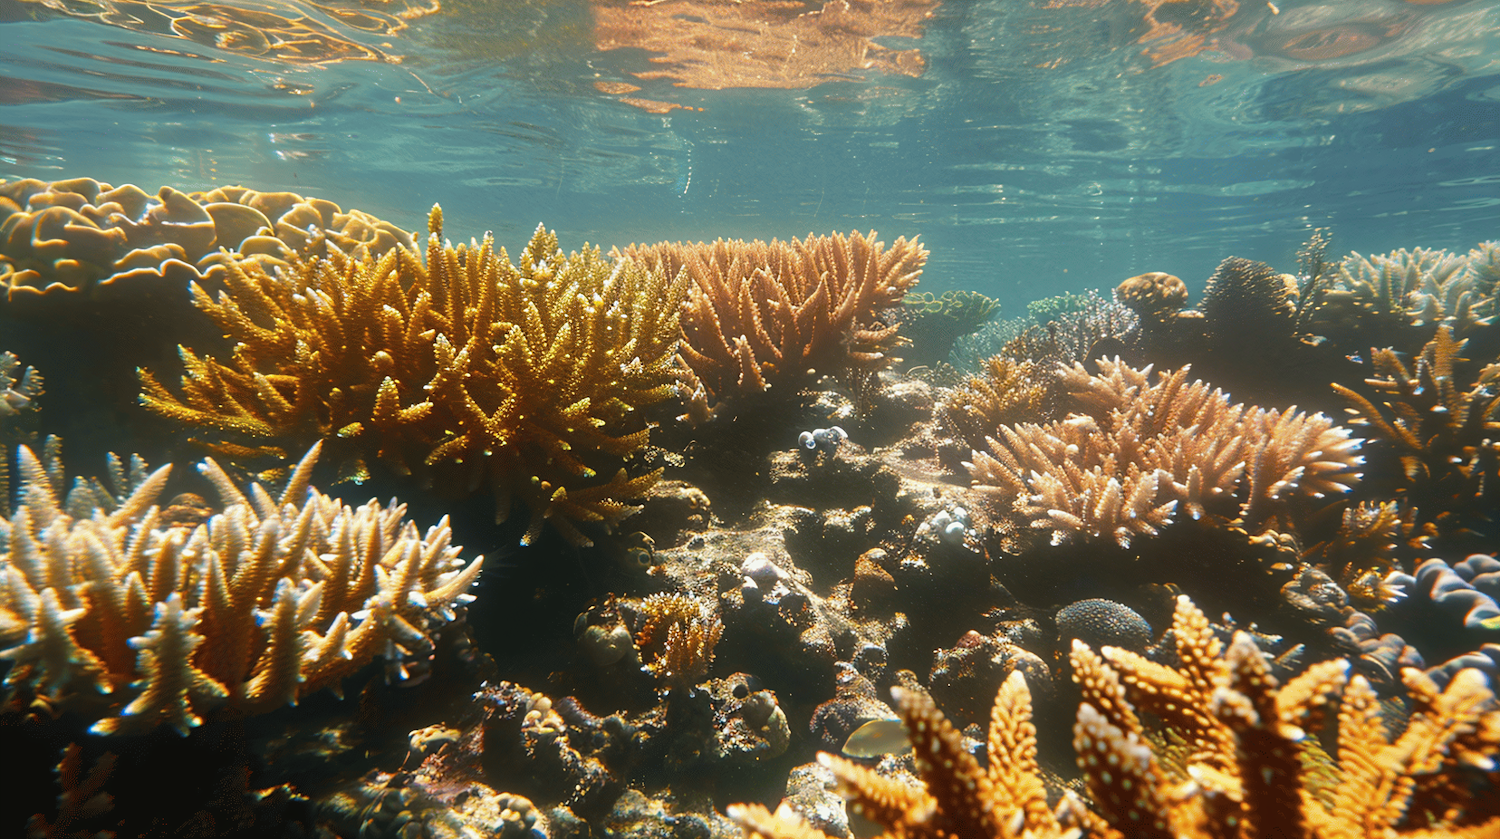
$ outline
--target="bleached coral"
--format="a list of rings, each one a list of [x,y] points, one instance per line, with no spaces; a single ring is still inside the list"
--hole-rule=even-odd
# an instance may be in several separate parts
[[[209,458],[198,469],[218,493],[222,511],[193,527],[168,523],[160,500],[172,467],[147,472],[137,459],[127,480],[115,463],[112,494],[98,482],[78,481],[64,499],[61,465],[22,446],[18,454],[23,484],[15,514],[0,520],[0,643],[0,658],[13,662],[4,684],[26,691],[53,707],[99,718],[92,730],[107,734],[170,725],[184,734],[201,722],[204,713],[224,703],[250,713],[267,711],[326,687],[338,691],[341,680],[382,654],[402,674],[405,661],[431,655],[431,628],[453,618],[453,607],[467,603],[483,559],[461,560],[446,519],[422,534],[405,517],[405,505],[383,507],[373,500],[356,509],[307,486],[319,448],[312,448],[277,499],[256,483],[244,492]]]

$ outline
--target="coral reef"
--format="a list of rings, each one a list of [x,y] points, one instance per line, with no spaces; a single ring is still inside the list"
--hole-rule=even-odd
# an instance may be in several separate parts
[[[1134,836],[1307,837],[1345,835],[1491,835],[1500,825],[1493,794],[1500,772],[1491,756],[1500,742],[1500,708],[1479,670],[1463,670],[1443,689],[1414,669],[1403,674],[1412,707],[1403,731],[1390,735],[1375,693],[1339,659],[1322,663],[1280,686],[1249,634],[1241,632],[1225,647],[1190,600],[1182,596],[1175,610],[1173,632],[1181,664],[1171,669],[1119,648],[1094,649],[1075,641],[1071,657],[1081,694],[1072,743],[1092,801],[1087,804],[1068,788],[1053,806],[1040,768],[1031,697],[1024,675],[1012,673],[998,693],[989,725],[986,766],[982,767],[932,700],[917,690],[893,689],[923,786],[914,787],[833,755],[821,754],[818,761],[833,772],[851,810],[897,835],[989,837]],[[757,805],[735,805],[728,812],[752,837],[809,839],[824,835],[784,806],[774,814]],[[1329,706],[1338,697],[1337,749],[1327,757],[1307,732],[1334,717]],[[1148,712],[1186,746],[1186,752],[1161,748],[1141,720]],[[1323,783],[1322,772],[1336,775],[1334,784]]]
[[[231,460],[284,459],[286,441],[338,442],[344,476],[360,480],[368,475],[367,458],[461,493],[487,488],[494,492],[497,518],[506,518],[516,496],[531,510],[523,543],[535,541],[547,521],[577,545],[591,544],[577,523],[613,524],[635,510],[625,501],[644,494],[661,470],[629,476],[622,459],[646,445],[648,430],[638,411],[675,393],[673,357],[678,335],[677,301],[682,298],[686,276],[668,277],[623,260],[607,261],[593,248],[565,255],[555,236],[539,226],[515,266],[490,238],[466,246],[443,244],[441,212],[434,206],[425,261],[405,248],[357,258],[333,251],[321,259],[297,259],[274,277],[254,263],[232,265],[217,299],[195,282],[194,301],[236,344],[228,363],[182,349],[186,369],[179,398],[144,370],[142,401],[152,411],[207,433],[198,439]]]
[[[1201,381],[1188,382],[1187,367],[1152,378],[1151,369],[1100,359],[1100,376],[1091,376],[1080,363],[1065,370],[1063,381],[1076,409],[1067,419],[1047,424],[1002,425],[985,450],[976,450],[967,466],[977,487],[993,487],[1002,508],[1008,507],[1033,527],[1051,531],[1054,544],[1075,538],[1112,540],[1126,547],[1137,535],[1155,536],[1179,509],[1195,520],[1209,515],[1253,534],[1293,525],[1283,519],[1293,498],[1343,494],[1360,478],[1359,440],[1321,414],[1272,410],[1236,404]]]
[[[684,274],[692,279],[681,320],[683,336],[681,354],[687,367],[689,417],[702,421],[728,397],[762,392],[772,387],[791,393],[814,380],[809,374],[870,373],[891,365],[891,352],[898,344],[897,327],[881,322],[879,313],[898,305],[918,279],[929,253],[914,239],[899,238],[888,248],[874,236],[854,232],[847,236],[837,233],[788,241],[717,240],[712,243],[665,243],[624,248],[623,257],[670,276]]]
[[[339,682],[380,654],[404,678],[407,658],[417,664],[431,653],[430,626],[453,619],[453,607],[466,603],[483,560],[461,560],[446,519],[421,536],[401,505],[385,508],[373,501],[355,509],[308,487],[307,482],[319,451],[316,446],[301,460],[278,499],[255,483],[245,493],[209,458],[198,469],[218,494],[222,510],[197,526],[173,526],[164,522],[161,501],[171,466],[149,473],[137,459],[127,480],[117,460],[110,493],[98,482],[80,482],[63,498],[62,465],[20,448],[21,493],[15,513],[0,522],[5,548],[0,561],[0,642],[12,644],[0,657],[13,663],[4,682],[59,710],[72,710],[96,718],[94,733],[138,732],[167,724],[185,735],[218,705],[253,713],[274,709]]]
[[[1369,429],[1375,444],[1371,448],[1371,458],[1394,455],[1400,467],[1377,470],[1386,490],[1403,496],[1416,506],[1420,520],[1434,522],[1441,533],[1455,536],[1474,528],[1485,528],[1493,521],[1495,508],[1500,502],[1500,363],[1489,363],[1475,371],[1462,356],[1468,339],[1457,338],[1447,324],[1441,324],[1410,367],[1390,348],[1373,351],[1370,360],[1372,376],[1363,380],[1379,404],[1350,387],[1335,382],[1332,388],[1352,405],[1352,424]]]
[[[1350,254],[1340,264],[1329,280],[1316,289],[1317,299],[1308,315],[1311,330],[1329,337],[1353,351],[1392,344],[1405,349],[1413,345],[1412,337],[1444,325],[1460,338],[1493,323],[1497,311],[1496,292],[1500,274],[1496,269],[1500,243],[1485,241],[1465,255],[1424,248],[1402,249],[1383,255]]]
[[[27,411],[35,410],[34,399],[42,393],[43,377],[32,367],[28,365],[18,378],[16,374],[20,369],[20,362],[11,352],[0,352],[0,418],[8,419]]]
[[[911,343],[903,351],[905,363],[910,367],[935,365],[948,359],[956,340],[979,330],[999,312],[999,303],[981,293],[965,290],[949,290],[940,295],[924,292],[909,293],[895,314],[901,333]]]
[[[995,355],[981,362],[982,374],[969,376],[958,386],[947,391],[936,409],[955,435],[971,449],[984,449],[988,438],[998,435],[1000,426],[1047,418],[1053,400],[1052,383],[1037,374],[1037,362],[1016,360],[1003,355]]]
[[[1069,300],[1063,302],[1062,307],[1066,310],[1050,319],[1028,327],[1005,344],[1001,353],[1012,358],[1037,362],[1040,370],[1047,371],[1060,364],[1090,361],[1102,355],[1118,355],[1129,350],[1124,338],[1137,328],[1138,319],[1133,312],[1113,299],[1106,299],[1093,291],[1088,291],[1081,302]]]
[[[253,259],[268,269],[285,265],[292,255],[322,256],[331,244],[352,257],[385,252],[399,245],[415,247],[411,234],[358,210],[345,212],[333,202],[286,193],[263,193],[237,186],[187,194],[165,185],[154,196],[129,183],[118,187],[86,178],[47,183],[32,179],[0,183],[0,283],[10,304],[30,310],[42,306],[77,307],[96,300],[115,301],[138,295],[177,297],[190,282],[217,283],[235,258]]]

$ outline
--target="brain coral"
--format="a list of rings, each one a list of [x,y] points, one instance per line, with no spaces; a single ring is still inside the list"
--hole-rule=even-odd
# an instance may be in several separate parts
[[[154,196],[131,184],[114,187],[85,177],[49,183],[33,179],[0,183],[0,287],[11,304],[59,303],[79,292],[86,298],[116,299],[116,295],[158,292],[175,295],[190,282],[219,281],[227,261],[243,256],[269,267],[286,264],[293,254],[312,256],[324,254],[328,242],[357,257],[370,250],[378,254],[399,245],[415,247],[411,234],[357,210],[346,213],[332,202],[285,193],[263,193],[237,186],[187,194],[165,185]]]
[[[144,371],[142,401],[149,409],[209,433],[200,439],[212,449],[247,465],[262,455],[284,460],[289,441],[336,440],[346,478],[364,478],[367,457],[455,492],[493,490],[501,519],[518,495],[532,512],[524,543],[534,540],[548,519],[574,543],[589,544],[574,522],[616,522],[635,510],[622,500],[641,496],[661,471],[629,476],[622,459],[646,445],[649,430],[637,410],[674,394],[679,302],[685,292],[686,274],[673,280],[628,261],[603,259],[596,247],[565,255],[553,234],[539,227],[515,265],[490,239],[454,247],[441,239],[441,211],[433,208],[426,259],[406,248],[356,258],[331,249],[326,258],[293,258],[290,268],[272,275],[254,262],[229,265],[224,290],[216,299],[195,282],[195,302],[236,345],[228,362],[182,350],[187,369],[178,397]]]

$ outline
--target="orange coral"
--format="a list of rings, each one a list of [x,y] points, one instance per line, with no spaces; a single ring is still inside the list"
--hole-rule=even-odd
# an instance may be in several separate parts
[[[1345,660],[1326,661],[1280,686],[1248,634],[1240,631],[1226,649],[1189,598],[1179,597],[1172,627],[1181,664],[1171,669],[1112,646],[1096,652],[1076,640],[1071,659],[1082,694],[1074,728],[1074,750],[1093,803],[1065,789],[1052,807],[1039,770],[1030,692],[1021,673],[1012,673],[998,693],[989,729],[986,768],[964,746],[962,736],[922,692],[893,689],[923,785],[915,788],[834,755],[819,754],[819,762],[832,771],[851,811],[884,826],[888,836],[982,839],[1117,839],[1143,837],[1198,839],[1485,836],[1500,835],[1500,815],[1493,800],[1500,772],[1493,755],[1500,746],[1500,709],[1480,670],[1465,669],[1442,691],[1417,669],[1403,672],[1412,708],[1404,730],[1393,736],[1364,677],[1349,677]],[[824,836],[784,805],[774,815],[758,805],[735,805],[727,811],[748,835],[770,839],[817,839]],[[1317,794],[1315,769],[1304,769],[1304,753],[1316,747],[1310,734],[1331,716],[1331,703],[1342,693],[1337,719],[1336,785],[1328,798]],[[1163,759],[1142,721],[1147,712],[1189,744],[1185,765]]]
[[[51,183],[30,179],[0,183],[0,287],[12,305],[65,304],[96,298],[115,299],[128,294],[179,295],[189,282],[219,281],[228,261],[248,257],[268,268],[284,266],[293,254],[318,256],[332,243],[354,257],[383,252],[399,245],[415,247],[411,234],[358,210],[346,213],[333,202],[286,193],[261,193],[241,187],[226,187],[189,195],[164,185],[155,196],[129,184],[114,187],[85,177]]]
[[[1212,514],[1253,533],[1259,531],[1296,496],[1320,497],[1344,492],[1360,478],[1359,440],[1321,414],[1271,410],[1231,403],[1226,395],[1200,381],[1187,381],[1187,366],[1151,381],[1151,368],[1135,369],[1121,362],[1100,359],[1101,375],[1092,377],[1080,363],[1063,371],[1063,386],[1071,392],[1077,412],[1059,423],[1003,425],[985,450],[976,450],[968,467],[977,487],[997,487],[1002,499],[1037,528],[1052,530],[1054,541],[1106,538],[1127,546],[1136,535],[1153,535],[1170,521],[1178,507],[1196,519]]]
[[[717,240],[712,243],[663,243],[625,248],[623,256],[671,276],[683,271],[692,281],[682,317],[683,344],[681,354],[687,366],[690,414],[702,420],[721,401],[733,395],[763,391],[772,386],[793,390],[810,380],[809,373],[830,374],[852,370],[866,372],[883,369],[893,363],[889,353],[898,344],[897,328],[879,321],[879,312],[899,305],[919,276],[929,253],[914,239],[899,238],[889,249],[874,236],[857,232],[782,241]]]
[[[487,238],[464,247],[442,244],[440,210],[433,208],[426,259],[404,248],[358,259],[333,250],[322,259],[296,259],[274,278],[255,263],[232,265],[217,300],[195,283],[195,301],[236,344],[231,360],[223,362],[182,350],[187,369],[179,398],[144,370],[142,402],[156,412],[210,433],[201,442],[242,463],[264,455],[284,459],[286,441],[340,441],[346,477],[363,478],[370,455],[402,474],[418,472],[461,492],[487,486],[495,493],[497,517],[505,518],[516,495],[531,509],[525,542],[534,540],[548,520],[576,544],[589,544],[574,522],[614,523],[635,510],[624,500],[640,497],[661,471],[629,476],[621,459],[645,445],[649,430],[637,410],[673,395],[679,305],[687,280],[646,271],[632,262],[603,260],[596,248],[565,255],[553,235],[539,226],[516,266]]]

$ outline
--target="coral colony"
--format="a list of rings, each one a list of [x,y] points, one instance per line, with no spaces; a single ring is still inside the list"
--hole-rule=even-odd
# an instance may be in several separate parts
[[[835,837],[1500,837],[1500,520],[1500,243],[1461,253],[1416,249],[1327,260],[1316,238],[1296,274],[1231,256],[1190,308],[1190,283],[1162,271],[1126,278],[1113,291],[1039,300],[1024,318],[1000,321],[995,301],[972,292],[916,292],[928,251],[915,240],[859,233],[567,250],[543,225],[512,255],[489,236],[454,245],[435,206],[423,238],[323,199],[233,187],[194,193],[77,180],[0,182],[0,324],[9,343],[0,354],[0,737],[11,769],[0,832],[35,835]],[[85,430],[84,448],[148,453],[63,465],[59,427]],[[119,364],[89,366],[55,350],[58,329]],[[141,336],[130,313],[149,313],[161,335]],[[487,564],[455,541],[505,553]],[[177,358],[139,346],[167,339]]]

